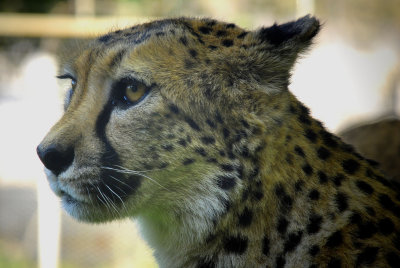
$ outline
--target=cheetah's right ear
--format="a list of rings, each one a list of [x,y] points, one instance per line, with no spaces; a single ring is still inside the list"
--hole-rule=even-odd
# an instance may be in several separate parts
[[[257,33],[257,37],[264,43],[269,44],[271,49],[286,50],[292,50],[292,54],[297,54],[308,47],[311,43],[311,41],[318,33],[320,28],[320,24],[318,20],[314,17],[308,15],[294,21],[279,25],[275,24],[273,26],[265,28],[261,28]]]

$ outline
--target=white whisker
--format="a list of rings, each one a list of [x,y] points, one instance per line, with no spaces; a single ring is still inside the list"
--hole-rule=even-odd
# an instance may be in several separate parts
[[[162,188],[168,191],[169,191],[167,188],[162,185],[157,181],[145,174],[140,173],[142,172],[130,170],[126,168],[119,166],[115,166],[119,168],[120,169],[116,169],[116,168],[102,166],[101,168],[111,170],[124,174],[133,174],[141,176],[153,182]],[[120,180],[117,179],[112,176],[111,177],[124,184],[127,185]]]

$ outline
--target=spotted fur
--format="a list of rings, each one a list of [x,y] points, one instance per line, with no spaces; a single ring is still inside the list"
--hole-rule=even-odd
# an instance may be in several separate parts
[[[400,263],[400,195],[391,182],[384,179],[375,166],[326,130],[288,90],[290,71],[298,56],[308,48],[321,26],[316,18],[307,16],[289,23],[248,31],[234,25],[208,19],[179,18],[156,21],[113,32],[99,37],[68,61],[60,78],[69,78],[76,82],[67,100],[65,113],[36,149],[45,166],[51,188],[61,198],[65,210],[80,221],[101,222],[129,217],[138,219],[144,237],[155,250],[155,255],[161,267],[398,267]],[[127,102],[123,91],[128,83],[142,83],[149,89],[138,103]]]

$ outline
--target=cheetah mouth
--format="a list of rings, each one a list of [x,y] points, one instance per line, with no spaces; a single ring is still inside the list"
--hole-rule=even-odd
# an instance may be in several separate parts
[[[63,202],[68,203],[66,204],[71,204],[86,203],[85,201],[79,200],[78,199],[74,197],[70,194],[63,190],[60,190],[59,195]]]

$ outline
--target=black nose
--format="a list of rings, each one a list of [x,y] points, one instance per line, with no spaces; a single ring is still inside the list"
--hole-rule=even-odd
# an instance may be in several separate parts
[[[57,146],[52,145],[46,148],[43,148],[39,145],[37,148],[37,153],[40,159],[46,168],[52,171],[56,175],[60,174],[60,173],[68,168],[71,164],[74,158],[74,152],[73,148],[69,148],[66,150],[62,150],[61,148],[57,148]]]

